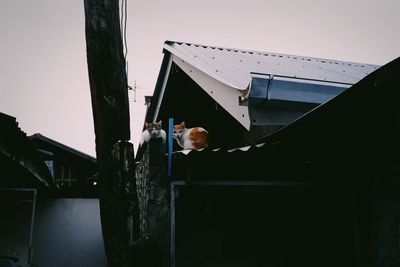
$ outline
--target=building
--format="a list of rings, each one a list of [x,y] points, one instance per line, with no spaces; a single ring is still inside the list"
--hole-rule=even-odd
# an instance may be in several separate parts
[[[106,266],[106,261],[101,229],[98,198],[94,183],[97,169],[96,162],[94,158],[53,140],[38,134],[28,137],[18,126],[16,118],[0,113],[0,209],[0,266],[20,266],[24,267],[33,266],[47,267],[58,266]]]
[[[167,120],[172,117],[178,123],[183,120],[190,126],[204,126],[214,138],[210,148],[199,151],[181,151],[175,146],[171,161],[164,164],[171,166],[172,176],[167,176],[159,162],[151,160],[159,143],[154,140],[138,160],[137,177],[142,198],[141,209],[144,232],[170,253],[168,259],[171,266],[392,266],[400,263],[400,254],[397,248],[397,235],[400,224],[399,203],[400,161],[396,155],[399,148],[400,121],[399,96],[400,58],[382,67],[330,60],[210,47],[183,43],[166,42],[164,60],[154,95],[146,116],[146,121]],[[256,68],[258,61],[251,63],[248,56],[272,58],[266,65],[270,70]],[[170,230],[168,237],[159,233],[158,228],[164,229],[167,224]],[[246,62],[246,76],[239,66]],[[153,169],[158,167],[160,171],[158,181]],[[151,196],[155,190],[158,196],[169,196],[162,199]]]
[[[10,262],[21,264],[21,266],[28,266],[32,253],[33,229],[33,225],[36,203],[37,190],[41,191],[50,189],[53,185],[53,182],[49,170],[26,135],[18,126],[16,119],[3,113],[0,113],[0,170],[1,168],[0,178],[0,264],[8,264],[4,266],[14,266]],[[5,256],[9,258],[2,258]]]
[[[289,124],[316,107],[342,92],[378,68],[378,66],[325,59],[214,47],[185,43],[167,41],[164,46],[164,57],[151,104],[146,115],[146,122],[155,122],[158,118],[166,123],[171,116],[178,123],[185,120],[187,127],[200,126],[209,129],[213,136],[211,146],[221,148],[230,148],[248,144],[256,143],[259,139],[268,135],[281,127]]]
[[[96,181],[97,163],[95,158],[91,156],[37,133],[29,137],[38,152],[44,160],[52,176],[53,182],[60,190],[71,195],[78,195],[82,197],[84,195],[91,196],[96,196]]]
[[[1,187],[18,187],[22,185],[27,186],[31,186],[43,188],[53,186],[53,181],[47,167],[41,158],[36,152],[34,145],[29,140],[25,133],[18,127],[18,124],[15,118],[0,112],[0,125],[1,129],[0,138],[0,161],[2,173],[0,181]]]

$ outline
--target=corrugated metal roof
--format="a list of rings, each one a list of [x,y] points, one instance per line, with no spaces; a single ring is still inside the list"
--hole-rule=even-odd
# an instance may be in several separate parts
[[[219,148],[211,149],[206,149],[207,150],[211,152],[226,152],[228,153],[240,151],[245,152],[249,151],[247,150],[255,149],[263,147],[263,146],[267,143],[263,142],[262,143],[251,145],[240,147],[229,149],[223,149]],[[205,150],[205,149],[195,150],[187,150],[183,149],[185,150],[180,150],[172,152],[175,154],[182,154],[187,155],[190,153],[197,153],[202,151]]]
[[[400,131],[399,122],[393,119],[394,114],[399,114],[397,102],[398,96],[397,85],[400,84],[400,57],[385,65],[381,69],[360,82],[352,86],[348,90],[331,101],[321,105],[303,116],[291,124],[262,139],[256,144],[229,149],[217,148],[208,148],[200,150],[186,150],[174,151],[175,155],[188,156],[192,154],[205,154],[216,153],[229,155],[230,153],[237,154],[258,151],[269,153],[277,153],[272,151],[272,147],[278,148],[283,147],[290,150],[282,155],[289,157],[298,152],[305,155],[313,155],[317,160],[321,155],[314,150],[323,150],[335,157],[339,154],[342,160],[347,156],[351,158],[353,154],[369,156],[373,154],[378,154],[382,157],[391,157],[392,153],[361,153],[361,148],[365,150],[374,149],[387,151],[400,145],[396,137]],[[379,120],[380,126],[377,128],[371,127],[372,123]],[[358,100],[357,109],[354,111],[354,101]],[[376,106],[371,109],[371,102],[376,101]],[[372,141],[372,136],[380,141]],[[383,145],[382,141],[390,144]],[[312,147],[313,151],[306,151]],[[375,91],[381,92],[378,96]],[[359,133],[366,133],[365,136]]]
[[[335,60],[291,55],[234,49],[215,47],[179,42],[165,41],[164,49],[175,55],[203,72],[219,81],[239,90],[244,90],[249,84],[251,80],[250,72],[253,72],[299,78],[311,79],[344,83],[354,84],[381,66],[340,61]]]

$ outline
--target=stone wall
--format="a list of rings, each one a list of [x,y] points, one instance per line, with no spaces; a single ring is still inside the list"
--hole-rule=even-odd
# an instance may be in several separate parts
[[[165,143],[160,139],[152,139],[143,149],[143,154],[141,159],[136,166],[136,180],[139,209],[140,238],[135,243],[135,262],[143,262],[144,266],[170,266],[170,222],[169,183],[165,174]]]

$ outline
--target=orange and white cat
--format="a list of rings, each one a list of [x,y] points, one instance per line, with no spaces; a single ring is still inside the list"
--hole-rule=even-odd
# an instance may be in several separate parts
[[[203,127],[186,128],[185,123],[186,122],[182,122],[182,123],[178,125],[174,125],[173,132],[173,136],[174,138],[181,147],[186,150],[197,150],[202,149],[208,146],[208,133]]]

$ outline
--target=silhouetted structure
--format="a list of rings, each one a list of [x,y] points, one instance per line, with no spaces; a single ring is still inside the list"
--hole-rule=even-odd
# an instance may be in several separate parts
[[[53,183],[58,187],[57,195],[62,193],[66,196],[78,196],[82,197],[85,195],[89,197],[93,196],[97,197],[97,192],[96,188],[97,182],[97,162],[95,158],[40,134],[35,134],[29,137],[36,149],[43,159],[47,166],[52,176]]]
[[[359,266],[394,266],[400,263],[400,256],[397,246],[397,233],[400,226],[399,211],[400,160],[395,156],[400,147],[400,109],[398,103],[400,78],[400,58],[378,69],[339,94],[291,122],[262,135],[254,135],[252,140],[241,137],[244,129],[235,130],[236,119],[219,106],[218,102],[185,73],[173,63],[168,52],[160,73],[155,93],[146,117],[148,121],[174,117],[177,123],[184,120],[192,126],[205,126],[211,135],[226,136],[227,140],[215,138],[212,148],[189,152],[175,151],[172,158],[172,177],[161,175],[159,187],[164,183],[169,184],[170,197],[158,199],[148,194],[148,202],[159,203],[168,202],[170,209],[164,213],[167,218],[155,220],[155,214],[147,211],[144,224],[155,221],[162,228],[167,221],[170,228],[168,242],[163,235],[154,240],[164,251],[169,249],[171,266]],[[149,149],[145,149],[142,158],[137,158],[138,166],[149,164]],[[138,176],[151,182],[149,174],[144,170]],[[352,63],[362,70],[365,65]],[[239,146],[232,146],[237,136]],[[251,88],[246,101],[251,101]],[[213,48],[216,58],[219,52],[217,48]],[[218,141],[222,140],[220,149]]]
[[[106,266],[105,252],[102,238],[96,187],[93,183],[97,168],[95,159],[81,152],[39,134],[28,137],[19,127],[16,118],[0,113],[0,219],[0,262],[6,264],[12,264],[25,267],[35,264],[40,267],[94,266]]]

